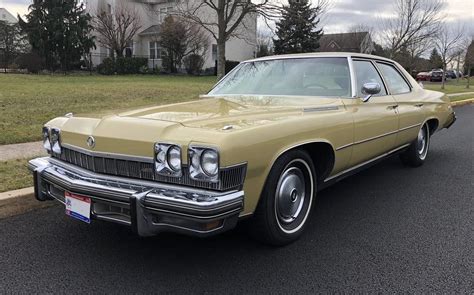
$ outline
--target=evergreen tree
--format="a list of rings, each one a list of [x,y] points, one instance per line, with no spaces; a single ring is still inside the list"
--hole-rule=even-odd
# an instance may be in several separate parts
[[[443,62],[441,57],[436,48],[434,48],[431,53],[430,55],[429,62],[430,60],[430,65],[432,69],[436,69],[443,68]]]
[[[307,0],[290,0],[289,5],[283,7],[282,18],[277,24],[277,29],[276,34],[278,38],[273,40],[275,54],[296,53],[315,52],[319,47],[319,39],[321,38],[323,31],[316,28],[320,20],[318,17],[321,12],[321,7],[311,7],[311,2]]]
[[[70,70],[73,65],[77,65],[83,55],[89,53],[90,49],[95,46],[93,38],[90,34],[92,29],[90,22],[92,17],[84,11],[84,5],[76,0],[33,0],[33,2],[29,7],[29,12],[26,16],[26,22],[19,17],[19,24],[26,34],[33,51],[44,59],[47,68],[54,71],[58,66],[65,71]]]

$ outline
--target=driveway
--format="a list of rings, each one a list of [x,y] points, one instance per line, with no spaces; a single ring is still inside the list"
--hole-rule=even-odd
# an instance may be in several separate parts
[[[320,193],[305,235],[297,242],[282,248],[273,248],[262,245],[250,239],[245,230],[249,223],[221,236],[208,239],[198,239],[168,234],[146,239],[136,237],[125,227],[99,222],[88,225],[65,216],[63,207],[58,206],[40,210],[0,221],[0,259],[3,268],[0,274],[0,287],[7,293],[85,292],[108,293],[312,293],[356,292],[474,293],[474,191],[473,178],[474,106],[469,105],[455,109],[460,118],[450,130],[444,130],[434,136],[427,163],[419,169],[406,168],[394,157],[337,184]]]

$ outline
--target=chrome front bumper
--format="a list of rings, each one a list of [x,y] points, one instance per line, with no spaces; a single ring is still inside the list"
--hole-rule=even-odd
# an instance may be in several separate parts
[[[100,220],[110,221],[130,226],[139,236],[148,236],[167,231],[202,236],[207,236],[222,232],[235,227],[244,204],[244,191],[219,192],[203,190],[148,181],[137,180],[129,178],[102,175],[47,157],[29,160],[29,169],[33,172],[34,180],[35,196],[39,201],[56,200],[64,203],[64,195],[66,191],[90,197],[92,202],[91,209],[92,218]]]

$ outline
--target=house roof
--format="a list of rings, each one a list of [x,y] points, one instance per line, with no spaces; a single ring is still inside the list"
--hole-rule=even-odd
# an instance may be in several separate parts
[[[9,23],[17,23],[18,19],[17,21],[16,17],[7,10],[5,8],[1,8],[0,6],[0,21],[5,21]]]
[[[354,32],[350,33],[326,34],[321,37],[320,42],[320,51],[337,51],[356,52],[360,51],[361,44],[366,37],[370,33],[366,32]]]
[[[159,34],[161,30],[161,26],[159,25],[152,25],[138,34],[140,36],[155,35]]]

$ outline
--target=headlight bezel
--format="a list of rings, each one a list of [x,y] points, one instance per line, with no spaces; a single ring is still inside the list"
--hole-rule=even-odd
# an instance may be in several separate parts
[[[174,143],[160,142],[156,142],[154,145],[154,168],[156,173],[164,176],[181,177],[183,172],[182,150],[180,145]],[[170,151],[174,150],[174,149],[179,151],[179,169],[178,169],[170,163]],[[159,157],[157,156],[162,155]]]
[[[211,182],[215,183],[219,182],[220,164],[220,154],[218,149],[214,147],[190,145],[188,148],[188,166],[190,178],[194,180]],[[211,152],[215,153],[217,166],[215,174],[210,173],[204,169],[203,156],[206,152]]]
[[[50,139],[50,128],[46,126],[43,126],[42,130],[42,134],[43,148],[48,152],[46,153],[51,154],[52,152],[52,147]]]
[[[60,155],[62,151],[61,142],[61,130],[58,128],[52,127],[54,128],[50,128],[50,138],[49,136],[51,147],[52,153],[57,154],[55,155]]]

